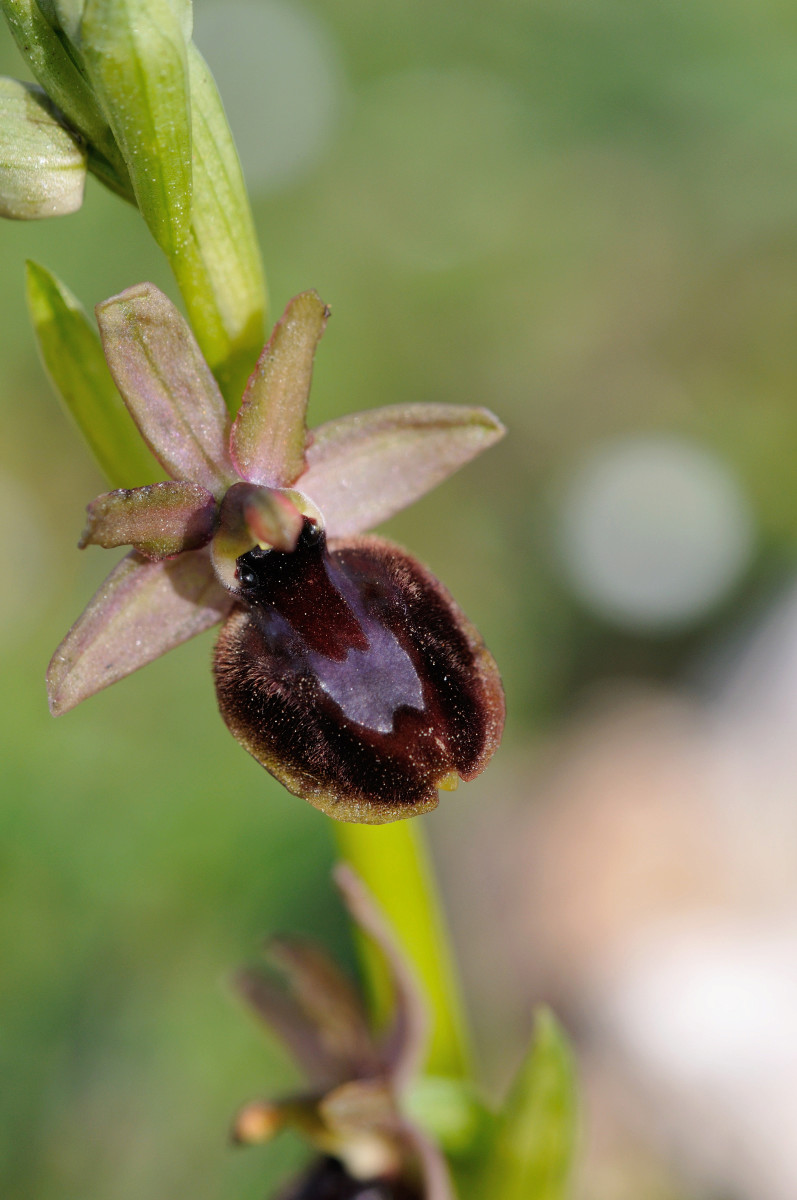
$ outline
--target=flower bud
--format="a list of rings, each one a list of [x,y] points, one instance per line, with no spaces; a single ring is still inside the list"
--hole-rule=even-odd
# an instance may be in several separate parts
[[[83,199],[87,158],[85,148],[61,122],[58,111],[39,87],[7,78],[0,78],[0,215],[16,219],[35,219],[69,214],[80,208]]]

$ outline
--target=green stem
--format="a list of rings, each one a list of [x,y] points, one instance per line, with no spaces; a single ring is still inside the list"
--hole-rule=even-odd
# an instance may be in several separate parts
[[[460,1077],[467,1073],[470,1058],[465,1019],[448,932],[437,892],[432,865],[419,818],[376,826],[333,822],[340,854],[358,873],[384,911],[424,993],[431,1019],[430,1041],[426,1068],[430,1073]],[[363,941],[358,947],[377,1018],[385,1016],[389,1001],[384,968],[373,947]]]

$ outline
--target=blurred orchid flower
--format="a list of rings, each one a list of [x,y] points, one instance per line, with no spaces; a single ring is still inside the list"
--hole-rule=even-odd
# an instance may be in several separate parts
[[[497,668],[479,636],[438,581],[406,552],[382,538],[358,536],[421,496],[503,434],[503,427],[486,409],[422,404],[388,407],[333,420],[308,433],[305,418],[315,351],[330,313],[313,290],[290,301],[247,384],[238,414],[231,423],[219,388],[185,320],[167,297],[151,284],[140,284],[97,306],[97,316],[105,355],[115,382],[146,444],[171,477],[169,481],[107,493],[88,505],[88,524],[79,545],[133,546],[131,553],[114,569],[54,654],[48,672],[49,707],[55,716],[219,621],[224,621],[213,664],[221,715],[238,741],[291,791],[337,819],[380,824],[434,808],[438,787],[451,788],[481,772],[501,739],[505,706]]]
[[[239,1144],[264,1144],[283,1128],[295,1128],[322,1154],[302,1177],[279,1196],[285,1200],[454,1200],[444,1156],[429,1138],[401,1113],[402,1098],[421,1064],[426,1034],[426,1015],[409,970],[364,885],[350,869],[339,864],[334,878],[354,922],[378,946],[388,967],[393,993],[393,1021],[380,1036],[371,1029],[360,994],[320,948],[304,942],[276,940],[267,948],[270,959],[286,976],[288,991],[261,971],[243,970],[236,976],[236,987],[259,1018],[282,1039],[306,1074],[310,1085],[307,1092],[279,1101],[254,1101],[241,1109],[233,1124],[233,1137]]]

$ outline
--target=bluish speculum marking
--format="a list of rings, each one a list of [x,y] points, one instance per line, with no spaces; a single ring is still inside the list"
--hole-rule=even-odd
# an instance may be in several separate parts
[[[243,597],[255,607],[262,631],[279,653],[280,648],[303,660],[321,688],[348,720],[375,732],[387,734],[393,730],[397,713],[403,708],[424,711],[423,686],[411,658],[393,632],[372,615],[356,583],[327,553],[324,534],[308,519],[297,546],[292,553],[252,551],[238,560],[238,573]]]
[[[392,732],[397,711],[403,706],[423,710],[423,692],[421,682],[409,656],[392,633],[372,622],[368,627],[368,650],[350,649],[342,663],[316,654],[309,657],[322,689],[337,704],[348,719],[377,732],[386,733]]]
[[[229,728],[244,747],[289,789],[338,819],[378,823],[431,810],[437,804],[437,789],[455,777],[467,780],[478,774],[496,746],[503,722],[503,698],[495,665],[462,614],[437,580],[401,548],[376,537],[337,540],[329,550],[321,527],[307,517],[294,552],[253,550],[237,559],[238,603],[224,623],[215,650],[214,669],[220,710]]]

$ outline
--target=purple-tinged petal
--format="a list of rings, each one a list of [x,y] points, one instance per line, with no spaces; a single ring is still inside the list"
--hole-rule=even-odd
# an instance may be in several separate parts
[[[272,977],[258,970],[242,969],[234,978],[235,987],[262,1022],[284,1042],[314,1085],[326,1089],[351,1078],[377,1073],[380,1063],[359,994],[333,960],[320,948],[299,939],[276,938],[266,945],[267,960],[283,974],[287,986],[282,986]]]
[[[389,971],[393,994],[394,1008],[392,1023],[383,1039],[383,1060],[389,1076],[397,1090],[407,1085],[418,1071],[422,1060],[428,1029],[427,1016],[423,1000],[406,960],[396,942],[388,924],[359,876],[346,864],[340,863],[334,868],[333,877],[351,917],[360,930],[375,942],[383,957]]]
[[[306,452],[308,468],[295,485],[318,505],[324,515],[329,537],[346,536],[368,530],[408,506],[503,436],[505,428],[487,409],[451,405],[411,404],[360,412],[331,421],[313,430]]]
[[[216,521],[217,503],[212,494],[197,484],[169,481],[132,489],[119,489],[100,496],[87,506],[88,523],[79,543],[81,549],[93,543],[108,549],[129,544],[148,558],[161,559],[204,546],[212,538]]]
[[[325,328],[329,312],[315,291],[306,291],[293,298],[278,322],[247,384],[240,409],[233,425],[230,445],[232,457],[240,475],[251,482],[277,487],[291,485],[305,469],[306,411],[311,382],[315,350]]]
[[[88,697],[220,621],[229,611],[233,600],[216,581],[207,552],[201,549],[164,562],[152,562],[133,551],[113,570],[56,651],[48,668],[47,679],[50,709],[54,716],[64,713]]]
[[[323,1090],[342,1082],[348,1075],[348,1064],[341,1062],[336,1052],[325,1045],[321,1032],[316,1024],[303,1010],[295,999],[274,979],[257,970],[245,968],[236,973],[233,980],[234,987],[269,1031],[281,1040],[313,1086]]]
[[[96,313],[107,361],[114,379],[147,445],[173,478],[192,481],[220,496],[235,477],[228,451],[228,417],[224,400],[188,325],[171,301],[152,284],[143,282],[98,305]]]
[[[239,482],[228,490],[222,502],[218,526],[211,547],[211,557],[214,569],[220,582],[231,591],[238,591],[236,560],[256,546],[266,547],[288,552],[294,550],[303,527],[303,517],[290,498],[282,492],[255,484]]]
[[[292,994],[305,1014],[315,1025],[324,1048],[340,1064],[340,1079],[362,1077],[376,1073],[380,1062],[360,995],[348,978],[322,949],[309,942],[285,938],[275,938],[267,948],[268,958],[286,977]]]

